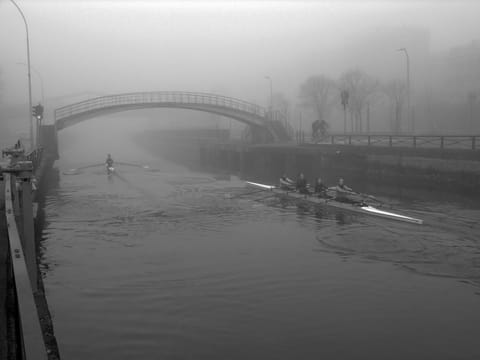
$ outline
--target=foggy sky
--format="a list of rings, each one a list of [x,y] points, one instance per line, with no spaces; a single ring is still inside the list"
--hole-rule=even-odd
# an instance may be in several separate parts
[[[42,74],[47,98],[89,91],[102,94],[137,91],[172,90],[219,92],[265,105],[268,97],[268,84],[264,77],[268,74],[273,80],[274,91],[281,91],[292,97],[296,97],[299,85],[308,75],[324,73],[336,77],[348,67],[360,66],[373,74],[387,63],[388,67],[381,76],[399,77],[404,71],[404,58],[394,50],[409,43],[392,43],[380,53],[370,53],[372,44],[368,44],[368,36],[392,28],[410,28],[428,31],[431,51],[441,51],[457,44],[464,44],[480,37],[480,4],[473,2],[358,2],[214,1],[173,2],[167,1],[18,1],[29,21],[32,65]],[[3,102],[21,103],[26,101],[26,68],[16,63],[26,63],[24,24],[16,9],[10,1],[0,0],[0,66],[3,85]],[[40,98],[39,80],[36,73],[31,73],[35,102]]]

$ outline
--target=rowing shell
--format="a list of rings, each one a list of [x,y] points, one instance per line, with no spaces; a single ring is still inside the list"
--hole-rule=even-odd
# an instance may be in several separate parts
[[[282,190],[275,186],[246,181],[247,186],[258,188],[266,191],[270,191],[276,194],[285,196],[314,204],[329,206],[352,212],[375,216],[388,219],[416,224],[423,224],[423,220],[379,209],[369,205],[361,205],[339,202],[332,199],[319,198],[317,197],[301,194],[294,192]]]

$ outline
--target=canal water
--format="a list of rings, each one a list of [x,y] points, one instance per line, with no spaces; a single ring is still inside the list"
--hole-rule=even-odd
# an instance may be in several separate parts
[[[395,198],[383,200],[427,222],[421,226],[298,206],[245,188],[241,180],[234,177],[195,172],[147,153],[125,136],[114,142],[99,134],[91,136],[92,125],[79,125],[77,130],[64,130],[58,181],[52,181],[46,197],[41,266],[60,351],[64,359],[323,359],[480,359],[480,270],[479,209],[459,203],[444,204],[435,200],[415,202]],[[68,170],[104,161],[107,152],[111,152],[116,161],[135,165],[116,165],[117,174],[109,179],[102,167],[88,167],[80,171]],[[79,138],[88,133],[88,148]]]

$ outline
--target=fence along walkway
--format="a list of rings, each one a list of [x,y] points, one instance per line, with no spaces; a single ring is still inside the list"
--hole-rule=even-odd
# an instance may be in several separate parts
[[[333,134],[324,137],[319,143],[324,143],[342,145],[352,145],[396,147],[430,148],[445,149],[453,149],[480,150],[480,135],[371,135],[365,134],[343,135]]]

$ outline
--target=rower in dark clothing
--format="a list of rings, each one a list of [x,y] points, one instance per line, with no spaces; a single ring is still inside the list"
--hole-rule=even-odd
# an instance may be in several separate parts
[[[114,162],[111,156],[111,154],[108,154],[107,157],[106,162],[105,160],[106,167],[112,167]]]
[[[307,179],[306,181],[305,177],[303,173],[300,173],[296,183],[296,188],[299,193],[303,194],[307,194],[309,193],[308,188]]]
[[[327,190],[328,190],[327,186],[323,183],[322,179],[319,177],[316,182],[315,185],[314,191],[316,195],[320,198],[324,198],[328,197],[327,194]]]

